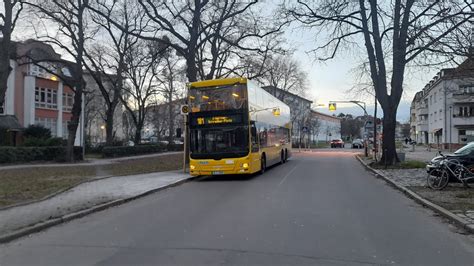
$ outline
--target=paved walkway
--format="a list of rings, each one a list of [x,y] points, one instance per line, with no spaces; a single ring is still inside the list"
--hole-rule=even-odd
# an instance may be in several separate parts
[[[17,229],[38,223],[39,222],[58,217],[104,203],[120,199],[124,199],[139,195],[149,191],[169,185],[189,178],[189,175],[183,173],[178,171],[172,171],[168,172],[163,172],[144,174],[126,176],[112,177],[84,183],[56,196],[46,200],[26,205],[0,210],[0,235],[5,234]]]
[[[422,169],[378,169],[383,175],[396,183],[401,186],[410,188],[411,187],[421,187],[425,188],[427,186],[426,184],[427,174],[425,169],[421,168]],[[426,194],[430,194],[429,200],[432,201],[434,197],[439,201],[449,201],[449,198],[454,198],[454,201],[459,200],[463,200],[458,198],[453,190],[447,189],[439,191],[427,189],[428,193],[420,191],[415,191],[420,194],[426,198]],[[466,210],[449,210],[458,216],[466,220],[470,223],[474,223],[474,210],[470,209]],[[462,185],[450,183],[449,186],[451,188],[459,188],[463,191],[468,191],[469,189],[462,188]],[[420,156],[416,158],[421,158],[424,154],[414,154]],[[409,158],[413,159],[414,157]]]
[[[62,167],[75,166],[104,165],[111,164],[127,160],[130,160],[146,158],[157,157],[167,155],[178,154],[183,152],[177,151],[179,152],[169,152],[157,153],[142,155],[138,155],[126,157],[112,158],[96,159],[92,159],[78,162],[74,163],[35,163],[28,164],[8,165],[0,166],[0,170],[15,169],[20,169],[42,167]]]

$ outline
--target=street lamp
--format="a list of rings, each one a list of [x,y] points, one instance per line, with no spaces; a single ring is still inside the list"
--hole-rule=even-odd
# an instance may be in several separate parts
[[[355,101],[330,101],[330,106],[329,104],[330,111],[335,111],[336,109],[336,103],[351,103],[355,104],[361,108],[363,109],[365,118],[364,129],[365,132],[365,126],[367,123],[368,118],[368,114],[366,110],[366,103],[362,101],[357,101],[353,100]],[[365,139],[365,155],[367,158],[368,154],[368,142],[366,137]],[[376,136],[374,136],[374,146],[375,144]],[[376,130],[376,125],[374,122],[374,127]],[[333,110],[331,110],[331,106],[332,106]]]
[[[104,142],[104,135],[105,125],[101,125],[100,127],[101,131],[101,142]]]
[[[449,150],[451,153],[452,149],[452,106],[449,106]]]

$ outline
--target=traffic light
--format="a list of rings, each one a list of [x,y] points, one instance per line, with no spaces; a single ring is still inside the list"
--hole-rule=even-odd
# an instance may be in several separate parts
[[[337,110],[336,105],[336,103],[329,103],[329,111],[336,111]]]

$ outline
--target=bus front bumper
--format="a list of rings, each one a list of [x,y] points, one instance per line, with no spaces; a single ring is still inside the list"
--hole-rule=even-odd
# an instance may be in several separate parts
[[[229,159],[215,160],[190,160],[190,174],[193,176],[206,175],[210,175],[214,176],[219,175],[245,174],[249,174],[255,172],[250,170],[249,158],[246,157],[242,158]]]

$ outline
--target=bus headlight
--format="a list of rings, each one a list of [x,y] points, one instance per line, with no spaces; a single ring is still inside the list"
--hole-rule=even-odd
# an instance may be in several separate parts
[[[190,165],[190,170],[194,170],[195,169],[195,165]]]
[[[242,166],[243,168],[247,169],[249,167],[248,163],[243,163]]]

